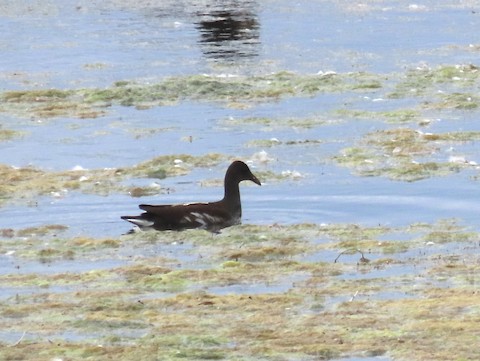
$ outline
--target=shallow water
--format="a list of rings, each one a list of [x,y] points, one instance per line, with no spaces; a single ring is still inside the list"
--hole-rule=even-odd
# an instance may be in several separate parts
[[[475,43],[474,28],[479,21],[469,6],[440,6],[433,2],[418,6],[386,2],[381,5],[337,4],[323,1],[288,3],[243,1],[241,10],[236,6],[219,9],[202,2],[197,4],[169,2],[154,7],[122,1],[97,5],[50,2],[47,8],[35,3],[28,10],[21,5],[5,4],[0,22],[3,52],[1,72],[3,90],[36,88],[110,86],[114,81],[136,79],[148,81],[178,74],[252,74],[283,70],[301,72],[365,70],[378,72],[401,71],[406,67],[426,62],[431,66],[445,62],[456,64],[475,60],[475,52],[460,47]],[[243,187],[244,223],[354,223],[374,225],[404,226],[416,222],[431,222],[443,218],[457,218],[476,229],[478,184],[466,172],[409,183],[392,181],[381,177],[363,178],[333,164],[329,158],[356,140],[360,134],[389,127],[376,120],[345,120],[311,128],[263,127],[256,125],[225,125],[225,120],[249,117],[320,117],[330,120],[329,111],[346,107],[376,110],[394,108],[405,100],[377,102],[360,94],[318,94],[310,98],[288,98],[280,101],[255,104],[246,109],[225,108],[222,104],[185,102],[142,110],[133,107],[111,106],[105,116],[93,119],[23,119],[8,115],[2,116],[2,126],[26,133],[22,138],[1,142],[0,163],[16,166],[32,165],[48,170],[67,170],[77,166],[89,169],[129,166],[158,155],[184,153],[196,155],[217,152],[248,160],[262,148],[245,146],[252,139],[306,140],[314,138],[323,142],[315,146],[283,146],[266,149],[271,160],[266,164],[253,161],[253,170],[297,171],[304,177],[299,180],[264,184],[261,188]],[[129,229],[128,224],[119,220],[119,215],[136,213],[139,200],[124,195],[94,196],[71,191],[38,198],[34,203],[20,200],[0,209],[0,228],[22,228],[54,223],[67,224],[71,235],[114,236]],[[160,180],[160,184],[174,191],[170,194],[142,198],[140,202],[161,203],[216,200],[222,189],[198,186],[201,179],[222,178],[226,163],[213,169],[192,171],[188,176]],[[428,131],[477,130],[476,112],[460,112],[456,114],[446,113],[429,127]],[[456,146],[455,151],[470,160],[478,160],[478,148],[471,142]],[[134,132],[143,129],[160,129],[151,135]],[[390,51],[393,38],[395,43],[394,51]],[[193,142],[181,140],[192,136]]]
[[[478,61],[479,4],[428,1],[418,5],[395,1],[364,3],[317,1],[226,1],[220,9],[216,2],[163,1],[154,5],[144,1],[114,0],[99,3],[87,1],[53,1],[47,3],[34,1],[29,4],[9,2],[0,4],[0,90],[106,88],[119,81],[135,81],[141,84],[151,84],[171,76],[206,74],[221,77],[263,75],[284,71],[310,75],[331,71],[343,73],[364,71],[386,76],[386,87],[390,86],[409,69],[474,63]],[[262,187],[242,185],[243,223],[264,225],[307,223],[402,227],[421,222],[429,223],[454,218],[471,229],[478,231],[478,167],[413,182],[394,181],[385,177],[361,177],[331,160],[343,148],[354,146],[366,133],[403,126],[424,132],[479,131],[478,109],[423,109],[421,99],[387,97],[389,89],[375,89],[370,92],[333,92],[243,102],[241,107],[224,102],[184,99],[165,105],[145,109],[114,104],[104,109],[105,114],[96,118],[59,117],[55,118],[21,117],[0,108],[0,128],[21,131],[23,136],[0,142],[0,163],[19,167],[32,166],[51,171],[69,170],[79,166],[86,169],[128,167],[160,155],[219,153],[249,161],[254,172],[299,172],[299,178],[276,181],[262,180]],[[193,169],[187,176],[160,179],[128,179],[127,184],[144,185],[156,182],[171,193],[138,198],[116,193],[100,196],[70,190],[37,197],[15,199],[0,208],[0,228],[20,229],[48,224],[68,225],[65,236],[117,237],[131,229],[119,216],[138,213],[138,203],[175,203],[216,200],[224,193],[220,187],[203,187],[200,181],[223,178],[227,160],[214,167]],[[131,264],[129,257],[138,253],[145,257],[161,254],[178,260],[181,268],[201,268],[203,264],[190,245],[162,245],[137,250],[134,245],[117,256],[93,260],[57,261],[48,264],[18,259],[13,255],[0,255],[0,274],[83,272]],[[420,109],[421,117],[430,121],[426,128],[415,122],[392,124],[377,118],[365,119],[338,115],[337,111],[358,109],[379,112],[406,108]],[[216,294],[284,293],[295,287],[295,282],[304,279],[292,277],[276,284],[262,283],[207,287],[207,291]],[[467,161],[480,162],[478,140],[438,145],[439,150],[429,157],[435,161],[447,162],[450,156],[463,156]],[[398,265],[363,273],[341,274],[340,280],[384,278],[419,272],[417,265]],[[2,289],[1,299],[45,291],[34,287]],[[250,142],[273,139],[283,142],[313,140],[317,143],[261,147]],[[281,122],[288,118],[314,118],[323,122],[310,126],[291,126]],[[321,251],[302,259],[311,262],[331,262],[338,253]],[[274,124],[248,123],[241,119],[264,117],[275,119]],[[382,299],[409,297],[400,291],[371,296]],[[0,339],[12,342],[20,338],[18,333],[0,334]],[[462,248],[448,247],[430,252],[462,252]],[[355,263],[359,255],[342,259],[346,264]],[[267,151],[267,161],[259,160],[260,151]],[[60,288],[49,288],[48,292],[71,292]],[[361,360],[387,360],[383,358],[357,358]],[[401,258],[416,257],[407,251]],[[439,93],[447,86],[440,84]]]
[[[108,86],[120,79],[143,79],[149,81],[171,75],[200,73],[231,74],[267,73],[279,70],[291,70],[299,72],[366,70],[378,72],[402,71],[404,67],[421,64],[464,63],[475,60],[476,53],[468,49],[468,44],[475,44],[475,27],[479,21],[469,6],[440,6],[433,2],[418,6],[388,2],[378,5],[333,4],[325,1],[299,2],[292,6],[285,3],[244,1],[241,10],[231,7],[229,13],[218,15],[220,10],[203,2],[196,4],[170,2],[151,8],[120,1],[97,6],[51,2],[47,8],[33,5],[28,11],[20,5],[4,5],[4,15],[0,22],[3,53],[1,71],[4,90],[32,88]],[[2,126],[27,132],[23,138],[1,143],[0,162],[17,166],[32,165],[50,170],[66,170],[79,165],[87,169],[128,166],[160,154],[220,152],[248,160],[258,149],[245,148],[246,142],[253,139],[320,139],[326,143],[313,147],[280,147],[267,150],[273,160],[265,168],[277,170],[295,170],[306,176],[302,180],[285,184],[267,184],[260,190],[244,190],[245,222],[264,223],[320,222],[325,223],[346,222],[396,224],[456,217],[472,222],[478,207],[472,197],[478,187],[464,173],[440,179],[431,179],[412,184],[354,177],[347,171],[331,165],[326,159],[367,131],[385,127],[377,121],[352,121],[306,129],[271,129],[261,132],[254,126],[222,126],[223,119],[284,115],[298,117],[317,115],[339,108],[347,101],[352,108],[376,109],[379,104],[356,94],[327,95],[304,98],[292,98],[273,103],[258,104],[245,110],[224,108],[221,104],[207,104],[187,102],[144,110],[118,106],[110,107],[106,116],[94,119],[20,119],[8,116],[2,117]],[[61,214],[74,233],[115,234],[119,214],[135,211],[136,199],[115,195],[104,197],[77,195],[73,191],[60,200],[40,199],[36,208],[24,208],[18,205],[1,209],[0,227],[21,227],[25,225],[55,222],[56,215]],[[206,175],[196,172],[189,176],[160,182],[176,190],[175,195],[155,197],[144,201],[156,203],[216,199],[222,190],[199,189],[195,182]],[[473,112],[459,113],[461,119],[436,121],[428,131],[478,130]],[[140,128],[163,129],[157,133],[136,138],[134,131]],[[477,160],[478,154],[473,145],[465,144],[468,160]],[[210,177],[221,178],[225,164],[209,172]],[[18,216],[19,211],[28,213],[28,222]],[[396,101],[389,100],[382,107],[395,107]],[[180,139],[190,136],[195,140],[191,144]]]

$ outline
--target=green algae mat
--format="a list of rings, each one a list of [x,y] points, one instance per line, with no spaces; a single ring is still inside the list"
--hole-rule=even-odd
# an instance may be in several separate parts
[[[56,225],[18,230],[2,230],[1,254],[15,255],[18,272],[1,274],[2,299],[0,305],[1,332],[10,334],[10,342],[1,342],[0,355],[3,360],[70,360],[79,359],[112,360],[179,360],[217,359],[224,360],[305,360],[332,359],[344,356],[372,357],[380,355],[394,359],[425,360],[476,360],[480,351],[474,346],[480,337],[480,307],[478,301],[478,264],[476,255],[480,246],[480,234],[460,225],[454,220],[443,220],[435,224],[415,224],[402,228],[377,227],[367,228],[352,224],[324,225],[307,224],[258,226],[246,225],[226,229],[221,235],[213,235],[203,231],[140,233],[107,239],[62,236],[65,227]],[[49,267],[37,267],[39,272],[21,273],[24,266],[35,268],[35,264]],[[94,269],[84,266],[94,262],[104,266]]]

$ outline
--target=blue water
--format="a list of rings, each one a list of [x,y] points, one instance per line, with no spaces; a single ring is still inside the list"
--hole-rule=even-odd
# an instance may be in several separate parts
[[[433,2],[419,6],[390,2],[379,5],[344,5],[321,1],[285,2],[225,2],[224,7],[186,2],[181,4],[168,2],[145,8],[126,1],[119,6],[52,2],[46,7],[32,5],[27,11],[22,4],[4,5],[0,17],[0,45],[3,55],[0,61],[1,90],[60,87],[69,88],[108,86],[119,80],[153,81],[172,75],[199,74],[267,74],[273,71],[288,70],[304,73],[332,70],[347,71],[401,72],[407,66],[465,63],[476,59],[468,44],[475,44],[479,17],[468,6],[442,7]],[[329,111],[341,109],[389,110],[404,106],[404,100],[376,102],[371,100],[386,95],[380,90],[375,94],[323,94],[308,98],[289,98],[253,105],[247,109],[230,109],[223,104],[186,102],[144,110],[118,106],[108,108],[105,116],[93,119],[23,119],[8,115],[1,116],[3,126],[26,133],[22,138],[0,143],[0,162],[18,167],[30,165],[52,171],[67,170],[77,166],[89,169],[130,166],[158,155],[184,153],[199,155],[215,151],[246,160],[262,149],[245,146],[251,139],[319,140],[323,143],[313,146],[283,146],[265,149],[273,160],[268,165],[252,164],[260,170],[298,171],[305,177],[295,181],[266,184],[260,189],[244,188],[244,221],[252,223],[343,222],[396,225],[454,217],[476,225],[478,184],[470,178],[476,171],[466,171],[446,177],[407,183],[380,178],[363,178],[352,175],[349,170],[335,166],[330,159],[343,147],[351,146],[364,132],[391,127],[376,120],[335,119],[331,124],[308,129],[225,125],[225,119],[251,117],[314,117],[327,121],[332,120]],[[28,201],[20,200],[0,209],[0,227],[21,228],[30,225],[62,222],[70,226],[74,234],[115,235],[123,224],[117,220],[119,215],[136,211],[137,200],[124,195],[94,196],[68,192],[62,200],[47,196],[39,198],[36,207],[25,207]],[[227,162],[213,169],[193,172],[190,176],[163,180],[161,185],[175,190],[173,194],[150,197],[141,201],[156,203],[217,199],[223,192],[219,188],[200,188],[199,181],[205,178],[222,178]],[[479,130],[476,111],[432,113],[433,123],[426,131]],[[455,153],[474,161],[478,159],[478,148],[472,143],[455,145]],[[138,129],[163,129],[153,135],[135,136]],[[434,156],[443,162],[449,154],[442,152]],[[190,136],[195,140],[191,143],[181,140]]]
[[[318,1],[258,1],[222,2],[225,8],[219,8],[217,2],[167,1],[144,7],[129,1],[91,3],[53,0],[47,3],[2,2],[0,8],[0,91],[28,89],[107,87],[120,80],[155,82],[170,76],[198,74],[225,75],[261,75],[286,70],[308,75],[323,71],[398,74],[415,67],[477,63],[478,59],[479,10],[473,6],[428,1],[416,6],[399,1],[357,3]],[[322,94],[307,98],[286,98],[270,102],[249,104],[248,109],[233,109],[222,103],[185,102],[143,110],[119,106],[108,108],[105,116],[93,119],[25,119],[0,112],[0,127],[24,132],[23,138],[0,142],[0,163],[21,167],[29,165],[51,171],[67,170],[79,165],[87,169],[131,166],[159,155],[183,153],[198,155],[215,152],[247,160],[263,149],[246,146],[251,139],[320,140],[320,144],[305,146],[279,146],[265,149],[272,160],[266,164],[251,162],[254,173],[266,170],[299,172],[303,177],[297,180],[264,183],[262,187],[242,186],[243,222],[256,224],[332,223],[356,223],[362,225],[406,226],[418,222],[432,223],[444,218],[458,218],[462,223],[478,231],[479,196],[478,169],[410,183],[378,177],[364,178],[334,164],[331,159],[341,149],[352,145],[368,132],[397,126],[375,120],[363,120],[334,117],[331,112],[341,109],[389,110],[416,106],[416,99],[372,101],[386,96],[387,90],[380,89],[370,94]],[[114,193],[107,196],[86,195],[73,191],[66,192],[62,198],[46,195],[34,200],[17,199],[0,208],[0,227],[17,229],[48,224],[69,225],[68,236],[115,237],[129,230],[131,226],[118,217],[127,214],[137,214],[137,203],[171,203],[218,200],[224,191],[218,187],[201,187],[200,180],[222,179],[228,161],[210,169],[199,169],[186,176],[160,180],[161,186],[173,189],[172,193],[146,197],[140,199]],[[42,266],[2,255],[0,273],[35,272],[49,273],[115,267],[118,261],[107,259],[89,263],[64,261]],[[430,111],[432,123],[425,131],[436,132],[479,130],[478,110],[462,111]],[[227,118],[241,119],[248,117],[293,118],[316,117],[328,123],[308,129],[246,125],[228,125]],[[468,160],[480,162],[477,141],[454,145],[452,150],[441,149],[433,158],[445,162],[451,154],[464,155]],[[250,288],[235,285],[215,292],[246,292]],[[151,135],[135,137],[138,129],[163,129]],[[279,293],[288,289],[288,283],[278,286]],[[193,143],[181,140],[193,136]],[[21,272],[13,268],[21,262]],[[420,128],[415,124],[406,124],[413,129]],[[260,292],[253,284],[252,292]]]

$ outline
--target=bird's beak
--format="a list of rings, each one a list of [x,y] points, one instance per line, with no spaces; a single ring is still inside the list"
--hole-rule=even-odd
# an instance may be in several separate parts
[[[261,186],[261,182],[260,181],[257,177],[252,174],[252,176],[250,180],[260,186]]]

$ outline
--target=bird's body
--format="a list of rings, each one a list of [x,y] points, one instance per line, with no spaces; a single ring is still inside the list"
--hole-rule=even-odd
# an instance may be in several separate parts
[[[260,181],[253,175],[247,165],[240,161],[235,161],[229,167],[226,173],[224,183],[224,197],[219,201],[207,203],[194,203],[170,205],[149,205],[143,204],[138,207],[146,212],[138,216],[122,216],[121,218],[130,222],[136,225],[141,229],[154,229],[159,231],[168,230],[181,230],[198,228],[216,232],[223,228],[241,223],[241,218],[242,214],[239,187],[239,183],[245,180],[249,180],[261,186]]]

